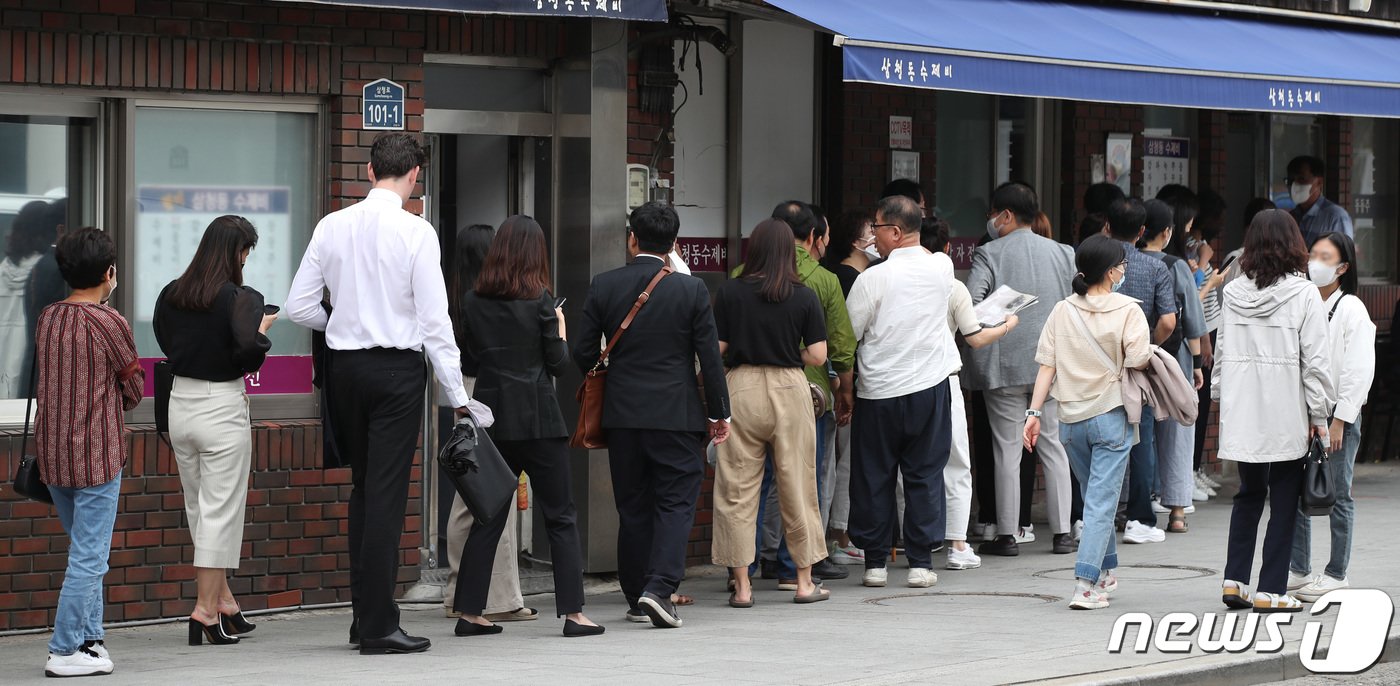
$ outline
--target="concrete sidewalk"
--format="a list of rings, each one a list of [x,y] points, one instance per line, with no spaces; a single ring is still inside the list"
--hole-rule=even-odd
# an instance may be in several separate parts
[[[1307,674],[1296,657],[1305,623],[1324,621],[1324,644],[1337,614],[1293,616],[1282,653],[1268,656],[1183,654],[1110,654],[1105,648],[1116,617],[1127,612],[1145,612],[1157,619],[1170,612],[1213,613],[1222,611],[1219,594],[1230,505],[1224,497],[1199,504],[1188,535],[1168,535],[1166,543],[1121,546],[1121,587],[1108,611],[1074,612],[1065,607],[1072,586],[1073,555],[1051,555],[1048,532],[1016,558],[985,558],[981,570],[939,571],[939,583],[932,589],[905,589],[903,560],[893,566],[888,589],[863,589],[856,566],[849,580],[828,583],[834,595],[829,602],[799,607],[771,581],[759,582],[754,609],[727,608],[723,573],[716,569],[695,570],[683,590],[697,598],[697,606],[682,609],[684,629],[660,630],[623,621],[624,602],[616,591],[591,596],[586,611],[609,630],[603,637],[566,641],[552,615],[552,597],[536,595],[527,601],[543,613],[540,621],[508,624],[502,636],[459,639],[437,605],[406,605],[402,624],[411,632],[432,637],[434,648],[422,655],[362,657],[345,646],[349,609],[262,616],[255,636],[234,647],[187,647],[184,624],[111,630],[106,640],[118,668],[103,684],[208,683],[290,684],[443,682],[677,685],[707,683],[878,684],[920,683],[999,684],[1052,680],[1056,683],[1265,683]],[[1350,576],[1355,587],[1381,589],[1393,599],[1400,598],[1400,544],[1390,533],[1400,514],[1400,464],[1358,465],[1355,486],[1358,523]],[[8,685],[41,682],[47,635],[0,638],[0,672]],[[1326,559],[1326,519],[1314,519],[1315,560]],[[1394,624],[1386,659],[1399,659]]]

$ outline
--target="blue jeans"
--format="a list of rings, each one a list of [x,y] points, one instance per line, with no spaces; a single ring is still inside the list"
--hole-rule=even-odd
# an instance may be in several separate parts
[[[1061,424],[1060,431],[1061,440],[1069,455],[1072,470],[1081,487],[1084,500],[1084,524],[1077,555],[1075,569],[1075,577],[1097,582],[1103,572],[1114,569],[1118,566],[1114,520],[1125,470],[1132,445],[1133,432],[1122,407],[1083,421]]]
[[[1348,571],[1355,512],[1351,489],[1354,465],[1360,442],[1360,416],[1356,422],[1347,425],[1344,431],[1342,452],[1331,457],[1328,462],[1335,485],[1336,501],[1329,516],[1331,539],[1329,562],[1324,571],[1327,576],[1340,580],[1345,579]],[[1300,511],[1294,533],[1290,568],[1296,574],[1305,576],[1311,573],[1310,558],[1311,518]]]
[[[86,488],[49,487],[60,521],[70,537],[67,568],[59,597],[53,636],[49,644],[49,652],[58,655],[72,655],[86,642],[103,639],[103,578],[108,570],[108,560],[120,489],[120,475],[108,483]]]
[[[1155,420],[1152,407],[1143,406],[1138,432],[1140,442],[1131,448],[1131,463],[1128,472],[1127,518],[1155,528],[1157,522],[1157,517],[1152,508],[1152,495],[1158,474],[1157,455],[1155,440]]]
[[[750,568],[751,576],[758,570],[758,559],[762,558],[765,515],[770,498],[776,503],[776,493],[772,490],[773,480],[773,467],[770,455],[765,467],[760,494],[756,531],[756,549],[759,553]],[[825,438],[828,431],[834,430],[834,414],[829,412],[816,420],[816,474],[819,502],[824,489],[828,487],[825,482]],[[781,569],[780,576],[784,579],[796,579],[796,568],[788,550],[785,539],[780,535],[776,557]],[[825,536],[826,532],[819,534]]]

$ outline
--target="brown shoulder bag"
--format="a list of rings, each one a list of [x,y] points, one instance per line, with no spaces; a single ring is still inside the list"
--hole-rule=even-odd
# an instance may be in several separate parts
[[[604,367],[611,351],[631,324],[641,308],[650,298],[651,293],[662,279],[674,271],[666,265],[656,275],[637,299],[617,330],[602,351],[596,364],[586,375],[576,394],[579,410],[579,414],[576,429],[569,443],[573,448],[602,449],[607,447],[605,433],[602,426],[603,407],[607,369]]]

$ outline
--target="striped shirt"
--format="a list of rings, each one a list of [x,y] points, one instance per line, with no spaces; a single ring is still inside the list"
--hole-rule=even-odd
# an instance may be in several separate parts
[[[39,317],[36,336],[38,378],[35,428],[37,459],[44,482],[53,487],[86,488],[111,482],[121,472],[126,458],[123,411],[134,408],[141,400],[144,381],[129,323],[114,309],[105,305],[64,301],[48,306]]]

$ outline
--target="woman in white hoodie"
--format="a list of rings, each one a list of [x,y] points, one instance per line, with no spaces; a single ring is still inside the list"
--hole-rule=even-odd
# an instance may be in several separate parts
[[[1376,328],[1364,304],[1356,295],[1358,284],[1356,250],[1352,239],[1341,233],[1328,233],[1313,243],[1309,269],[1310,279],[1318,287],[1327,312],[1331,346],[1329,355],[1333,381],[1337,395],[1330,426],[1329,465],[1336,487],[1336,502],[1330,514],[1330,558],[1323,573],[1314,577],[1311,573],[1311,517],[1300,516],[1295,530],[1288,588],[1301,600],[1312,602],[1329,592],[1349,585],[1347,578],[1355,509],[1351,493],[1353,469],[1360,441],[1360,416],[1374,376]]]
[[[1286,593],[1288,568],[1303,480],[1303,461],[1311,436],[1328,439],[1328,424],[1334,401],[1326,312],[1316,287],[1305,275],[1309,257],[1296,221],[1284,210],[1266,210],[1255,216],[1248,231],[1241,264],[1243,274],[1224,288],[1224,323],[1218,334],[1212,396],[1220,401],[1219,457],[1237,462],[1242,486],[1234,499],[1222,599],[1227,606],[1260,612],[1299,611],[1302,603]],[[1267,501],[1270,511],[1257,592],[1248,593],[1258,527]]]

